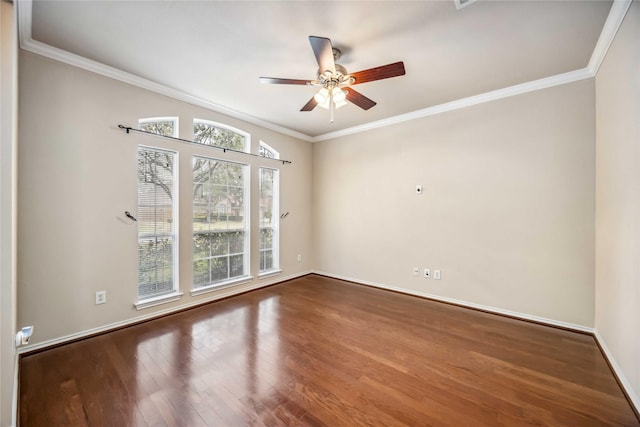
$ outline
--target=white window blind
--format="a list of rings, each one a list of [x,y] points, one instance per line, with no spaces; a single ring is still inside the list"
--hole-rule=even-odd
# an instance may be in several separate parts
[[[177,217],[176,213],[177,199],[175,190],[177,154],[173,152],[140,146],[138,150],[138,292],[139,301],[164,295],[176,291],[177,285],[176,274],[177,270],[176,223]]]

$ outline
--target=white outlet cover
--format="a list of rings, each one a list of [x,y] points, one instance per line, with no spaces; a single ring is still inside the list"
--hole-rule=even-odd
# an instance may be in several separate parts
[[[439,280],[441,279],[441,271],[439,270],[434,270],[433,274],[434,278],[434,279]]]
[[[95,297],[95,304],[105,304],[106,302],[106,291],[97,291]]]

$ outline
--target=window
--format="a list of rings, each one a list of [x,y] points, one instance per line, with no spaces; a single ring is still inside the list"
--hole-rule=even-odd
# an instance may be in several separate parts
[[[139,146],[138,151],[138,296],[140,301],[171,294],[177,291],[177,247],[176,243],[177,217],[177,197],[175,189],[177,162],[177,153],[169,151]]]
[[[248,182],[249,174],[247,165],[201,157],[193,157],[193,289],[219,286],[248,277],[249,253],[248,209]]]
[[[260,259],[260,273],[265,273],[278,270],[279,264],[278,243],[279,239],[278,226],[279,222],[278,201],[278,179],[279,175],[278,170],[261,167],[259,171],[260,211],[259,215],[260,233],[260,241],[259,245]]]
[[[157,117],[153,118],[146,118],[138,120],[139,126],[138,124],[139,129],[148,132],[160,134],[160,135],[176,137],[178,136],[178,117]]]
[[[249,197],[251,176],[248,164],[211,158],[205,155],[192,156],[192,273],[193,281],[191,294],[195,295],[250,280],[250,254],[259,255],[259,274],[264,275],[279,272],[279,169],[260,167],[258,171],[259,211],[256,219],[259,223],[259,247],[250,248],[250,232]],[[135,306],[139,309],[179,299],[182,294],[178,286],[178,183],[178,152],[139,145],[138,150],[138,301]],[[250,152],[250,134],[222,124],[199,119],[193,119],[193,140],[197,143],[235,151]],[[156,117],[139,119],[139,130],[166,136],[178,137],[178,117]],[[259,155],[268,158],[279,159],[279,152],[260,140]]]
[[[240,151],[249,152],[249,134],[241,131],[221,124],[199,119],[194,119],[193,134],[194,132],[194,141],[202,144],[215,146]]]
[[[259,151],[258,155],[264,157],[268,158],[279,159],[279,153],[274,149],[264,142],[260,140]]]

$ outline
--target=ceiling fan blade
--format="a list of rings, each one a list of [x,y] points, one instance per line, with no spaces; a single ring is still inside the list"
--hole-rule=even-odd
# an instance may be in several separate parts
[[[403,62],[402,61],[394,63],[369,69],[349,74],[356,80],[351,84],[358,84],[378,80],[399,76],[405,75],[405,70]]]
[[[323,37],[309,36],[309,40],[320,69],[320,73],[329,70],[333,75],[335,72],[335,65],[332,46],[331,40]]]
[[[346,89],[347,91],[346,99],[356,105],[365,110],[369,109],[376,105],[376,102],[370,99],[349,87]]]
[[[264,77],[260,77],[260,82],[264,84],[281,84],[302,85],[306,85],[310,83],[310,81],[308,80],[292,79],[280,78]]]
[[[317,102],[313,96],[301,109],[300,111],[310,111],[314,109],[317,105]]]

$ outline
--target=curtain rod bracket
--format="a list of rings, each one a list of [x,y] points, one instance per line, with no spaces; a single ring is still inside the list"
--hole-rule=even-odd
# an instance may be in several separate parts
[[[119,124],[118,127],[121,129],[125,130],[127,134],[129,134],[131,129],[132,129],[131,127],[127,127],[123,125]]]

